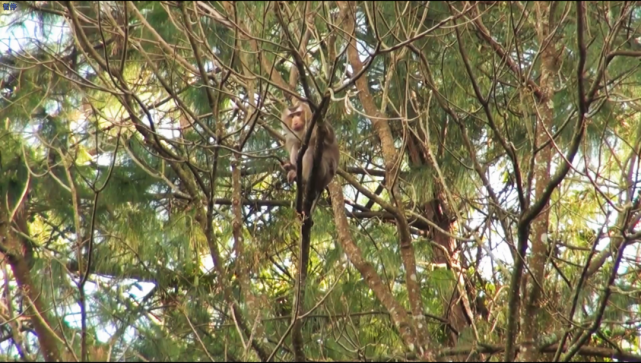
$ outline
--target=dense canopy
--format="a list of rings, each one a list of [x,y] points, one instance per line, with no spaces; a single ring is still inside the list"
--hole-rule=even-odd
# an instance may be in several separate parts
[[[0,30],[0,361],[641,361],[641,8],[637,2],[528,2],[524,1],[434,2],[153,2],[24,1],[3,3]],[[340,168],[310,215],[311,195],[298,181],[288,183],[281,110],[301,101],[311,104],[314,125],[332,125],[340,147]]]

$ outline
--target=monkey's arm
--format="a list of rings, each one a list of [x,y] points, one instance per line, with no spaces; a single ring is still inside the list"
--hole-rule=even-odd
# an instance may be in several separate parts
[[[298,151],[300,146],[300,142],[296,138],[294,135],[287,135],[286,142],[286,148],[290,156],[289,162],[284,165],[285,169],[288,172],[287,175],[288,182],[290,183],[294,181],[296,177],[297,163]]]
[[[297,144],[293,144],[290,148],[290,162],[293,167],[296,168],[297,159],[298,155],[299,145]]]
[[[296,168],[297,157],[298,155],[298,151],[300,147],[300,143],[296,138],[294,135],[288,135],[286,136],[286,140],[285,147],[289,154],[289,162],[293,168]]]

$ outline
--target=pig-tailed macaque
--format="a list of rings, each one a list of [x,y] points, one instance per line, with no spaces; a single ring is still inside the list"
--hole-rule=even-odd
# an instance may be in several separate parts
[[[285,170],[288,170],[287,179],[290,184],[296,179],[296,166],[299,149],[304,139],[312,118],[312,113],[307,103],[299,103],[291,107],[287,108],[283,111],[282,120],[291,130],[285,128],[286,148],[290,156],[288,163],[285,163]],[[325,136],[323,142],[322,157],[317,174],[317,180],[315,194],[315,200],[319,197],[325,188],[331,181],[337,172],[340,154],[334,130],[326,121],[322,124],[326,129]],[[313,156],[317,141],[317,136],[318,124],[316,124],[302,161],[302,175],[303,183],[307,183],[310,179],[313,165]]]

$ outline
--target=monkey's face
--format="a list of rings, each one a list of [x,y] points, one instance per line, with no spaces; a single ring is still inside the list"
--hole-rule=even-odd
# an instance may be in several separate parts
[[[305,119],[305,115],[302,108],[300,107],[295,108],[297,109],[292,110],[289,116],[291,120],[291,127],[293,131],[298,132],[304,130],[306,121]]]

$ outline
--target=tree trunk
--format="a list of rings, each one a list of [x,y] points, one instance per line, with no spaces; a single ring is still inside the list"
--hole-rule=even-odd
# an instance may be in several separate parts
[[[9,212],[4,205],[0,206],[0,239],[3,243],[1,247],[12,270],[18,286],[24,297],[29,300],[25,302],[24,315],[30,318],[37,336],[41,351],[46,361],[53,362],[60,361],[60,353],[57,344],[57,338],[51,327],[47,304],[42,297],[43,296],[37,286],[32,283],[30,272],[31,247],[30,242],[13,232],[10,227],[13,222],[20,232],[28,235],[27,220],[23,200],[18,208],[12,221],[8,220]]]
[[[523,347],[518,359],[524,361],[536,361],[540,355],[535,348],[537,339],[542,331],[540,330],[543,288],[546,262],[549,219],[549,202],[532,223],[531,253],[528,260],[530,270],[533,275],[525,274],[527,282],[525,287],[528,291],[522,318],[523,324],[522,336]],[[539,147],[549,141],[553,123],[553,107],[551,100],[554,94],[554,76],[556,72],[559,53],[556,48],[557,41],[554,36],[549,43],[541,52],[541,70],[540,89],[543,96],[537,106],[538,115],[535,130],[536,146]],[[536,155],[534,164],[535,200],[539,200],[550,181],[550,169],[552,154],[552,144],[550,143]],[[551,4],[539,2],[535,6],[539,25],[537,30],[539,44],[546,44],[554,25],[552,21],[554,8]]]
[[[461,275],[461,279],[457,278],[452,290],[448,292],[450,297],[448,305],[445,309],[446,313],[445,319],[449,322],[449,326],[457,331],[449,330],[448,334],[450,345],[455,346],[459,340],[456,332],[460,333],[464,328],[470,325],[469,319],[463,299],[467,299],[467,296],[462,296],[460,291],[464,291],[465,277]],[[446,213],[447,208],[442,205],[441,200],[445,198],[444,193],[440,192],[439,183],[435,183],[433,195],[427,196],[429,201],[425,205],[424,217],[438,225],[445,232],[451,233],[453,229],[452,217]],[[433,262],[437,264],[450,264],[457,267],[461,266],[460,255],[457,251],[456,242],[452,237],[436,229],[432,229],[431,233],[433,241],[444,249],[435,248]],[[430,166],[430,156],[425,148],[430,147],[421,142],[419,138],[424,139],[422,129],[417,130],[418,137],[411,135],[407,145],[410,164],[416,166]],[[452,270],[455,277],[460,275],[460,271]]]

